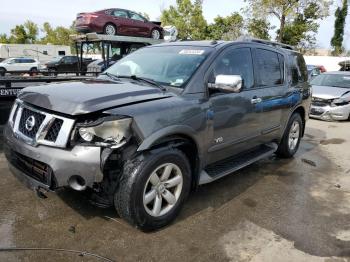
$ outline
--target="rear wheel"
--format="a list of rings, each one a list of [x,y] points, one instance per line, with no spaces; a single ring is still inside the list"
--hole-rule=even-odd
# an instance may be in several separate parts
[[[126,164],[119,186],[115,194],[114,201],[115,206],[120,216],[131,224],[145,231],[154,230],[167,225],[174,220],[181,209],[190,191],[191,177],[190,167],[187,159],[183,153],[176,149],[169,149],[156,152],[148,153]]]
[[[161,38],[161,34],[159,30],[157,29],[153,29],[151,32],[151,38],[156,39],[157,40]]]
[[[287,125],[284,135],[276,153],[279,156],[285,158],[290,158],[294,156],[294,155],[297,151],[299,147],[302,135],[303,126],[303,122],[301,117],[299,113],[294,113],[291,117]]]
[[[115,25],[111,24],[107,24],[104,28],[104,34],[109,35],[116,35],[117,33],[117,29]]]
[[[33,76],[37,74],[38,73],[38,69],[36,68],[31,68],[30,71],[30,76]]]

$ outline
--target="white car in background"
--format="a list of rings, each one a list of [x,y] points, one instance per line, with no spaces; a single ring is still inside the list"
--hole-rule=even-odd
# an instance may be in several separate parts
[[[16,71],[21,72],[29,72],[33,74],[34,73],[38,72],[40,67],[40,63],[37,59],[29,58],[22,57],[20,58],[9,58],[5,60],[0,63],[0,76],[3,76],[8,72]]]

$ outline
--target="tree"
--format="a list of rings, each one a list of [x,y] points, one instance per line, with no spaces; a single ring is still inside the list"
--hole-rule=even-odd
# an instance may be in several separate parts
[[[243,34],[244,22],[243,18],[239,13],[235,12],[236,13],[232,13],[230,16],[224,17],[218,16],[214,19],[214,23],[210,24],[207,28],[207,38],[209,39],[220,40],[234,40],[236,39]]]
[[[285,32],[287,27],[295,21],[301,14],[305,15],[306,9],[309,13],[312,9],[314,12],[312,15],[308,14],[309,17],[307,23],[314,22],[320,19],[326,18],[329,14],[329,7],[332,2],[331,0],[245,0],[248,4],[248,8],[253,15],[254,18],[265,18],[269,16],[276,17],[279,21],[279,26],[277,32],[277,41],[283,42]],[[297,21],[299,24],[304,20],[300,19]]]
[[[39,31],[38,25],[33,22],[28,20],[24,23],[25,31],[26,29],[27,41],[25,42],[30,43],[34,43],[36,42]]]
[[[9,42],[19,44],[29,44],[34,43],[36,42],[39,30],[37,25],[33,22],[28,20],[23,24],[14,26],[16,27],[11,30],[11,35],[8,40]]]
[[[197,40],[205,38],[206,29],[207,23],[203,16],[202,5],[202,0],[195,0],[193,4],[190,0],[176,0],[176,6],[171,5],[169,8],[162,11],[161,19],[162,25],[172,25],[176,26],[179,32],[178,38],[182,39],[190,39]]]
[[[3,44],[9,43],[9,40],[7,35],[5,34],[0,34],[0,43],[5,43]]]
[[[348,12],[348,0],[343,0],[343,2],[342,7],[338,7],[335,12],[335,23],[334,27],[335,27],[334,31],[334,35],[331,40],[331,46],[333,47],[333,51],[332,54],[335,55],[339,55],[344,51],[343,44],[344,33],[345,23]]]
[[[272,29],[271,25],[266,19],[258,18],[251,18],[253,19],[248,19],[247,30],[248,30],[248,34],[252,36],[253,37],[261,39],[270,40],[269,30]]]
[[[11,43],[20,44],[25,44],[27,41],[27,34],[24,26],[22,25],[16,25],[15,28],[11,29],[11,33],[10,40]]]
[[[43,44],[65,45],[72,45],[72,42],[70,38],[70,35],[75,34],[74,28],[73,24],[70,28],[59,26],[55,28],[54,28],[47,22],[43,24],[43,28],[42,30],[45,34],[45,38],[44,36],[41,40],[42,45]]]

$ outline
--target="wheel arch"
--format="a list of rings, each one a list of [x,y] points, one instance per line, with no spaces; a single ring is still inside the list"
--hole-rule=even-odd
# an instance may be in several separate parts
[[[306,116],[306,112],[304,107],[300,105],[301,106],[296,107],[292,112],[290,116],[290,118],[293,114],[298,113],[301,117],[303,122],[303,126],[302,135],[303,137],[305,132]]]
[[[198,180],[199,172],[201,165],[201,157],[202,153],[199,144],[199,142],[195,135],[194,130],[188,127],[181,127],[177,126],[177,127],[166,128],[155,133],[148,138],[144,140],[142,144],[137,149],[138,152],[156,150],[160,148],[170,147],[179,149],[184,153],[188,160],[191,168],[192,176],[192,188],[196,187]]]

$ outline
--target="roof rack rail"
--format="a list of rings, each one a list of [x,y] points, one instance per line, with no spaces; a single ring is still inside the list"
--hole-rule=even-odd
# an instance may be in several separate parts
[[[237,39],[240,41],[248,41],[258,43],[264,44],[276,47],[278,47],[291,50],[295,50],[295,48],[293,46],[277,42],[266,40],[260,39],[244,36]]]

